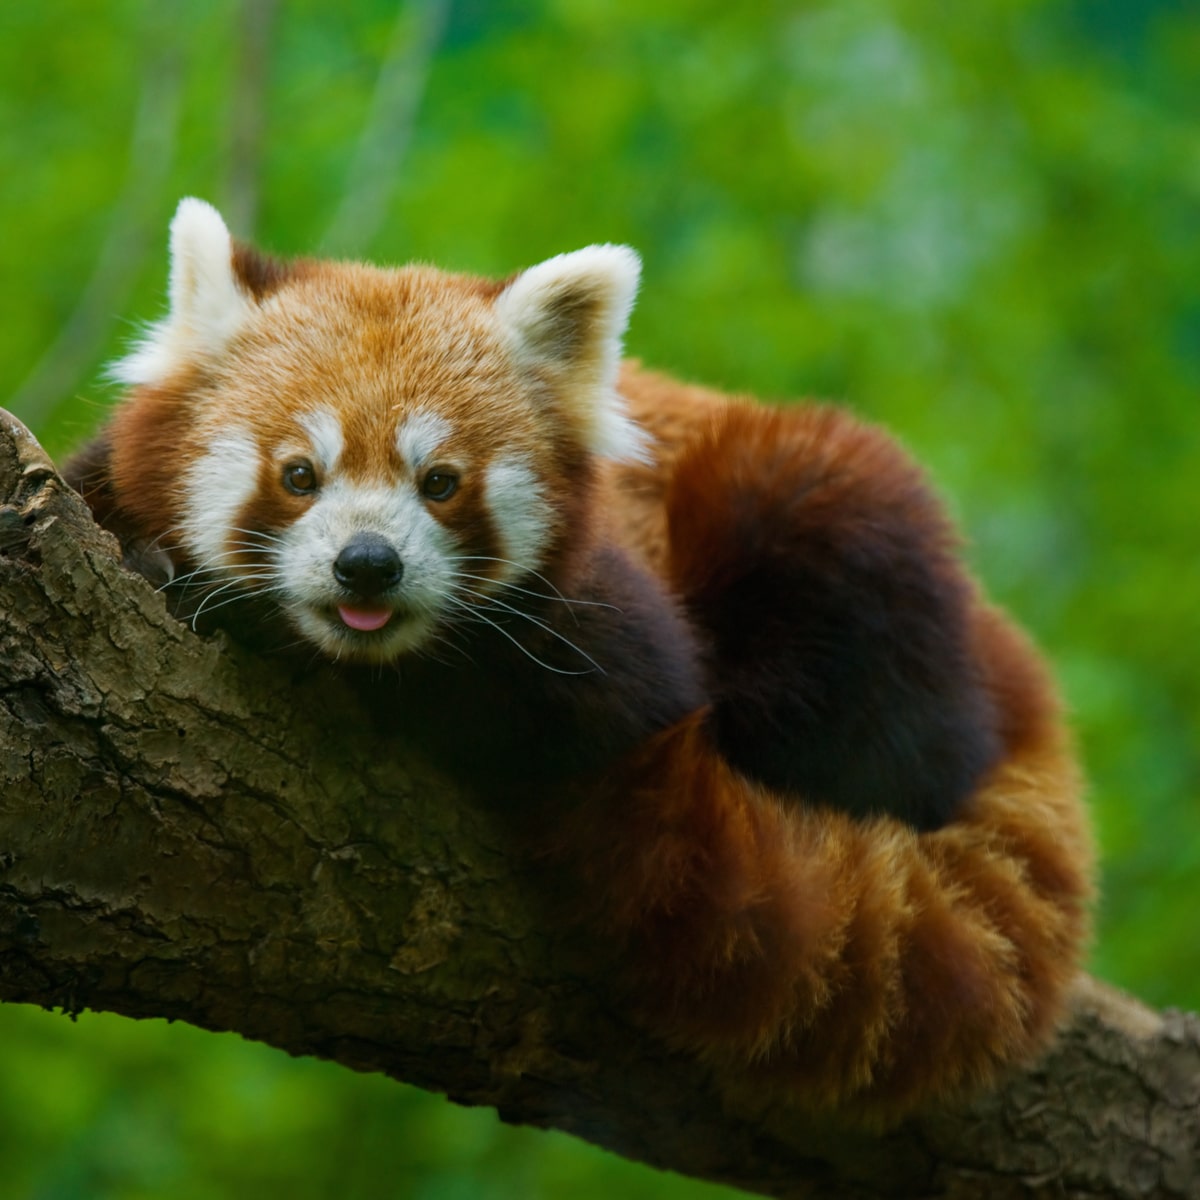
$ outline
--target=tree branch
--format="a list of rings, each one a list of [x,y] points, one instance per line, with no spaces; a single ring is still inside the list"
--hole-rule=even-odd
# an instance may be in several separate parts
[[[413,750],[378,737],[348,692],[307,693],[288,670],[216,638],[201,640],[172,618],[147,584],[119,567],[115,549],[21,425],[0,412],[0,999],[186,1020],[441,1090],[464,1103],[494,1105],[506,1120],[564,1129],[636,1160],[779,1197],[1188,1197],[1200,1194],[1200,1022],[1193,1016],[1155,1013],[1094,981],[1080,980],[1071,1023],[1046,1061],[964,1108],[930,1112],[887,1134],[870,1134],[725,1085],[631,1026],[603,985],[603,955],[551,914],[538,873],[513,846],[506,817],[442,779]]]

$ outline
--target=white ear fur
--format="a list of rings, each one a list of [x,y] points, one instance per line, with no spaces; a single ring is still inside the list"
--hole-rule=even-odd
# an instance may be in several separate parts
[[[180,202],[170,227],[169,314],[149,328],[131,353],[110,367],[110,375],[125,384],[153,384],[161,382],[182,365],[199,360],[217,360],[251,313],[254,302],[238,282],[233,269],[233,242],[223,219],[214,207],[200,199],[186,198]]]
[[[625,404],[616,389],[622,341],[637,290],[641,261],[631,248],[615,245],[597,245],[556,256],[524,271],[497,298],[495,308],[516,357],[523,365],[552,372],[571,415],[578,421],[588,449],[594,454],[619,459],[647,459],[647,437],[628,415]]]

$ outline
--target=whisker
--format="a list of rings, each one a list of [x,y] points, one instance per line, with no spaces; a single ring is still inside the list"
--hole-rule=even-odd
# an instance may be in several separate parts
[[[178,525],[168,528],[160,533],[149,542],[148,549],[155,550],[161,548],[161,544],[164,539],[181,532],[183,527]]]
[[[244,534],[252,538],[259,539],[260,541],[275,544],[283,544],[285,539],[279,535],[273,534],[263,530],[257,530],[234,526],[230,526],[230,532]]]
[[[493,628],[508,640],[530,660],[553,673],[566,676],[577,676],[591,674],[590,670],[574,671],[555,667],[539,658],[525,646],[498,622],[493,620],[480,610],[478,606],[469,604],[455,596],[447,596],[447,602],[468,618],[481,622]],[[566,639],[560,639],[591,662],[590,658]],[[593,668],[600,669],[593,661]]]
[[[501,589],[520,593],[532,597],[565,604],[569,606],[582,606],[604,608],[617,612],[622,611],[614,605],[604,602],[582,600],[564,596],[560,591],[555,596],[522,587],[516,584],[493,580],[487,576],[474,574],[469,572],[455,571],[455,578],[468,579],[483,583],[497,583]]]
[[[550,635],[581,656],[596,670],[605,673],[598,663],[580,647],[552,626],[529,613],[525,612],[494,597],[487,596],[467,588],[462,588],[464,592],[487,604],[492,605],[514,616],[527,620]]]
[[[238,579],[244,581],[265,578],[262,572],[274,572],[276,568],[271,560],[271,548],[258,541],[244,541],[240,539],[232,543],[218,555],[201,562],[192,571],[176,576],[160,589],[173,586],[185,589],[196,585],[206,576],[214,577],[217,582],[236,571]],[[234,531],[247,534],[253,538],[271,539],[269,535],[234,527]],[[246,576],[245,571],[248,566],[259,574]],[[257,561],[250,559],[251,555],[260,556]]]
[[[198,568],[184,576],[177,577],[157,590],[162,591],[170,587],[181,587],[185,590],[189,588],[215,586],[223,581],[229,585],[278,579],[278,573],[268,564],[264,564],[256,570],[251,572],[239,571],[235,578],[230,578],[227,570],[217,567]],[[216,579],[200,580],[197,577],[205,574],[216,575]]]
[[[197,621],[211,600],[237,587],[236,582],[230,582],[214,589],[204,596],[196,610],[192,614],[191,625],[194,632],[197,628]],[[238,588],[233,600],[242,598],[243,594]],[[217,606],[218,608],[223,606],[225,602]]]
[[[493,562],[513,567],[524,576],[526,575],[539,580],[556,595],[559,599],[566,600],[559,589],[546,577],[538,572],[519,563],[503,557],[476,555],[461,555],[453,557],[455,562]]]
[[[558,668],[544,662],[526,648],[521,643],[499,624],[478,611],[467,606],[467,610],[472,618],[490,626],[512,643],[524,655],[536,664],[553,673],[565,676],[575,676],[589,674],[588,670],[572,671]]]
[[[276,578],[272,575],[264,575],[244,581],[240,579],[233,580],[213,590],[205,597],[192,615],[192,627],[194,631],[200,615],[207,610],[210,614],[228,605],[241,600],[250,600],[284,590],[278,582],[266,587],[250,588],[244,586],[244,582],[255,582],[260,579],[269,581]],[[210,606],[210,601],[232,590],[235,594],[216,604]]]

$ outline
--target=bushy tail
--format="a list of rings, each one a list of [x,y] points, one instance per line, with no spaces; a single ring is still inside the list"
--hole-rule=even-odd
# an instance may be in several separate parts
[[[992,649],[992,696],[1009,708],[1004,756],[948,825],[923,834],[893,817],[862,818],[781,798],[734,771],[715,747],[705,712],[692,715],[641,749],[577,817],[578,844],[589,848],[579,867],[602,897],[603,920],[627,951],[631,1000],[656,1030],[740,1079],[771,1081],[801,1101],[888,1120],[925,1100],[989,1082],[1005,1066],[1028,1059],[1044,1047],[1060,1016],[1087,937],[1091,852],[1075,763],[1030,647],[998,615],[980,613],[978,634]]]
[[[778,410],[734,404],[725,408],[675,462],[666,502],[669,573],[709,651],[714,735],[722,752],[739,770],[770,787],[859,815],[891,813],[920,828],[935,828],[947,820],[999,755],[996,715],[970,642],[975,588],[960,563],[956,535],[922,473],[889,436],[837,409],[815,406]]]
[[[740,1079],[775,1082],[803,1101],[890,1119],[925,1100],[981,1084],[1044,1047],[1060,1016],[1087,938],[1092,856],[1076,764],[1053,690],[1033,647],[1002,615],[983,604],[954,557],[953,535],[919,474],[884,436],[828,409],[786,415],[734,406],[676,464],[667,500],[673,580],[712,650],[709,672],[714,705],[665,730],[623,764],[575,815],[572,837],[608,928],[628,952],[630,999],[658,1031]]]

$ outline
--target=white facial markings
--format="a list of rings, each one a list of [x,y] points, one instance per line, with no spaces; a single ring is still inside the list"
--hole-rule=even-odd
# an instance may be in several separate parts
[[[457,550],[452,535],[432,516],[412,487],[357,483],[337,477],[321,488],[317,501],[283,533],[277,556],[282,589],[281,604],[305,636],[332,654],[353,651],[339,625],[328,616],[346,598],[331,569],[339,553],[355,534],[374,533],[387,539],[403,561],[403,576],[387,602],[398,613],[373,641],[370,656],[382,662],[423,644],[443,613],[454,582],[451,565]]]
[[[537,569],[546,546],[550,528],[550,514],[542,488],[534,471],[521,457],[494,461],[485,472],[485,486],[488,505],[504,547],[503,554],[510,561],[501,571],[501,579],[510,580],[523,573]]]
[[[330,474],[337,468],[344,446],[344,440],[341,422],[335,414],[327,409],[318,409],[301,417],[298,422],[310,436],[315,461],[325,474]]]
[[[453,428],[445,417],[429,410],[421,409],[407,416],[399,425],[396,435],[396,445],[403,459],[415,473],[430,465],[437,450],[450,436]]]
[[[230,580],[241,572],[236,530],[256,494],[273,455],[310,456],[321,469],[321,484],[295,518],[271,531],[267,561],[259,568],[283,613],[299,633],[330,656],[384,662],[430,646],[447,626],[462,618],[463,606],[542,566],[555,515],[530,459],[511,450],[494,459],[477,479],[499,543],[494,553],[505,560],[490,584],[480,578],[464,588],[462,555],[467,552],[446,512],[422,496],[419,475],[438,465],[438,455],[453,430],[449,420],[425,409],[412,414],[397,428],[396,443],[410,468],[393,476],[385,470],[366,481],[345,475],[347,451],[344,429],[336,409],[316,408],[298,420],[304,433],[276,446],[261,446],[247,424],[231,424],[210,439],[205,453],[184,475],[183,537],[210,581]],[[400,578],[377,597],[355,599],[334,573],[334,564],[349,542],[363,533],[384,537],[399,557],[403,568]],[[346,604],[390,609],[390,619],[367,638],[358,633],[338,609]]]
[[[228,542],[241,511],[257,491],[260,460],[257,442],[248,430],[235,426],[211,439],[204,455],[193,463],[184,476],[183,541],[198,559],[198,566],[228,565]]]

